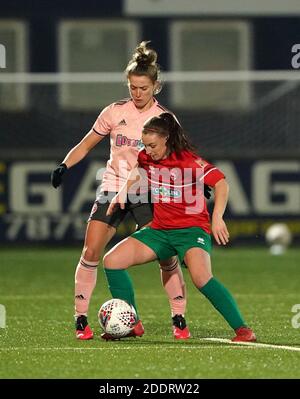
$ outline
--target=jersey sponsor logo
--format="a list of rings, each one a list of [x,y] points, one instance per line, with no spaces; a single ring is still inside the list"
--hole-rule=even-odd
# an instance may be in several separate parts
[[[179,198],[183,195],[182,194],[181,190],[173,189],[174,188],[169,188],[162,186],[158,187],[152,187],[152,191],[153,195],[159,195],[163,197],[175,198]]]
[[[134,139],[128,138],[125,136],[121,134],[118,134],[116,137],[115,145],[119,147],[126,146],[136,147],[136,148],[140,149],[144,147],[143,143],[142,143],[141,139]]]

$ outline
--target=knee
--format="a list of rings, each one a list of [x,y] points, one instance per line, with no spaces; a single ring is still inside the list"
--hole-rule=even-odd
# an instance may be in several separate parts
[[[200,289],[204,287],[209,281],[213,276],[212,274],[208,274],[205,276],[198,276],[193,282],[197,289]]]
[[[108,254],[104,255],[103,260],[103,267],[106,268],[111,268],[109,267],[110,263],[110,256],[111,255]]]
[[[100,254],[99,256],[99,251],[92,247],[85,246],[82,252],[82,256],[85,260],[90,261],[99,261]]]
[[[114,254],[112,253],[108,253],[104,256],[103,261],[103,267],[107,269],[113,269],[118,267],[118,261]]]
[[[175,270],[176,270],[177,266],[178,268],[179,266],[178,258],[177,257],[173,257],[168,259],[159,261],[160,269],[164,272],[171,272]]]

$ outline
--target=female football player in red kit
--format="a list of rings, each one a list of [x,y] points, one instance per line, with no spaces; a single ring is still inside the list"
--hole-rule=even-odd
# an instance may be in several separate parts
[[[228,198],[228,185],[222,172],[199,156],[189,142],[185,133],[171,113],[163,113],[158,116],[153,117],[144,123],[142,138],[145,148],[139,152],[137,165],[120,191],[112,201],[107,213],[111,215],[118,206],[122,209],[125,205],[128,189],[134,183],[141,180],[144,171],[150,185],[154,207],[153,220],[149,227],[143,228],[124,240],[108,252],[104,258],[105,271],[112,297],[118,297],[125,300],[136,307],[133,288],[126,269],[131,266],[138,265],[158,259],[163,260],[177,255],[181,263],[185,264],[195,286],[211,303],[220,313],[236,333],[232,341],[256,341],[255,334],[246,324],[232,295],[212,274],[210,253],[211,249],[211,234],[219,245],[226,245],[229,240],[229,234],[223,216]],[[214,188],[215,196],[211,222],[204,198],[203,189],[205,183]],[[112,339],[108,334],[102,334],[104,339]]]

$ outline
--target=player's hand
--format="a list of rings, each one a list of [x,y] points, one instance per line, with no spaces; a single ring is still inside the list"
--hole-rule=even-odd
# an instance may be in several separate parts
[[[57,188],[62,182],[62,178],[63,174],[67,171],[67,167],[66,164],[62,163],[51,173],[51,183],[54,188]]]
[[[222,217],[213,217],[212,220],[212,232],[215,239],[218,244],[221,245],[221,244],[226,245],[229,241],[229,233],[227,229],[227,227]]]
[[[118,206],[122,209],[125,209],[125,201],[121,199],[120,195],[118,194],[115,196],[114,196],[107,210],[106,214],[107,216],[111,216],[116,210]]]
[[[204,194],[205,198],[209,200],[211,196],[211,187],[206,184],[204,184]]]

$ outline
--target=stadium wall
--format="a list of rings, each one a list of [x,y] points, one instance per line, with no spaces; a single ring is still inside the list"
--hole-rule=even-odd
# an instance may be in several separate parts
[[[300,19],[298,14],[286,12],[284,16],[258,12],[250,14],[241,12],[237,15],[226,14],[222,16],[221,12],[214,14],[195,14],[191,16],[172,15],[172,8],[168,15],[156,17],[149,15],[131,17],[124,15],[123,0],[106,1],[88,0],[83,1],[79,0],[54,2],[50,0],[24,2],[23,0],[12,0],[1,3],[1,19],[17,19],[28,22],[30,42],[30,72],[58,72],[57,31],[57,24],[64,19],[78,19],[117,18],[127,19],[131,21],[138,20],[142,25],[142,37],[153,42],[160,55],[160,63],[164,70],[168,70],[169,51],[167,26],[171,20],[184,19],[191,21],[198,19],[206,20],[215,19],[245,20],[250,22],[253,27],[253,68],[259,70],[284,69],[290,69],[290,54],[292,45],[297,42]],[[285,7],[288,12],[288,3]]]
[[[104,167],[106,163],[93,160],[85,160],[71,169],[65,179],[63,186],[56,190],[50,185],[50,173],[57,164],[55,160],[45,159],[41,161],[9,161],[0,163],[0,243],[33,243],[72,244],[82,242],[85,231],[86,223],[99,183],[96,179],[99,168]],[[300,163],[298,159],[281,161],[275,160],[248,160],[232,161],[225,159],[217,159],[212,161],[224,171],[230,186],[230,199],[225,217],[230,231],[232,245],[241,244],[255,245],[264,243],[264,234],[268,226],[275,222],[286,222],[289,226],[294,237],[294,244],[300,243],[300,220],[299,216],[300,202]],[[134,222],[129,218],[119,227],[116,240],[126,236],[135,229]]]
[[[261,244],[267,226],[276,221],[287,221],[297,243],[300,239],[300,231],[299,100],[299,83],[288,82],[274,83],[253,84],[251,109],[234,112],[187,110],[173,109],[195,142],[211,160],[224,169],[231,186],[231,195],[226,217],[228,221],[233,245],[239,243]],[[66,111],[59,108],[57,99],[59,90],[55,85],[28,86],[29,107],[19,111],[1,109],[0,126],[0,243],[76,243],[82,241],[85,229],[85,222],[95,196],[96,182],[96,171],[107,158],[108,150],[108,141],[95,150],[94,158],[85,161],[73,168],[61,189],[54,191],[49,182],[49,175],[54,166],[61,161],[67,150],[79,141],[95,119],[99,111]],[[159,54],[159,62],[165,72],[170,70],[170,49],[168,23],[180,18],[188,21],[229,19],[249,22],[252,30],[252,40],[251,67],[255,70],[291,70],[292,45],[298,42],[300,19],[298,14],[287,13],[283,16],[251,15],[208,15],[125,16],[122,1],[75,0],[71,3],[65,0],[58,2],[12,0],[1,4],[1,19],[26,21],[28,29],[28,59],[27,72],[59,72],[58,47],[58,26],[60,21],[105,18],[138,21],[141,26],[141,37],[152,41]],[[120,229],[118,238],[127,235],[135,227],[129,219]],[[168,86],[163,91],[159,100],[168,107],[172,93]],[[0,85],[0,95],[5,96],[5,92]]]

